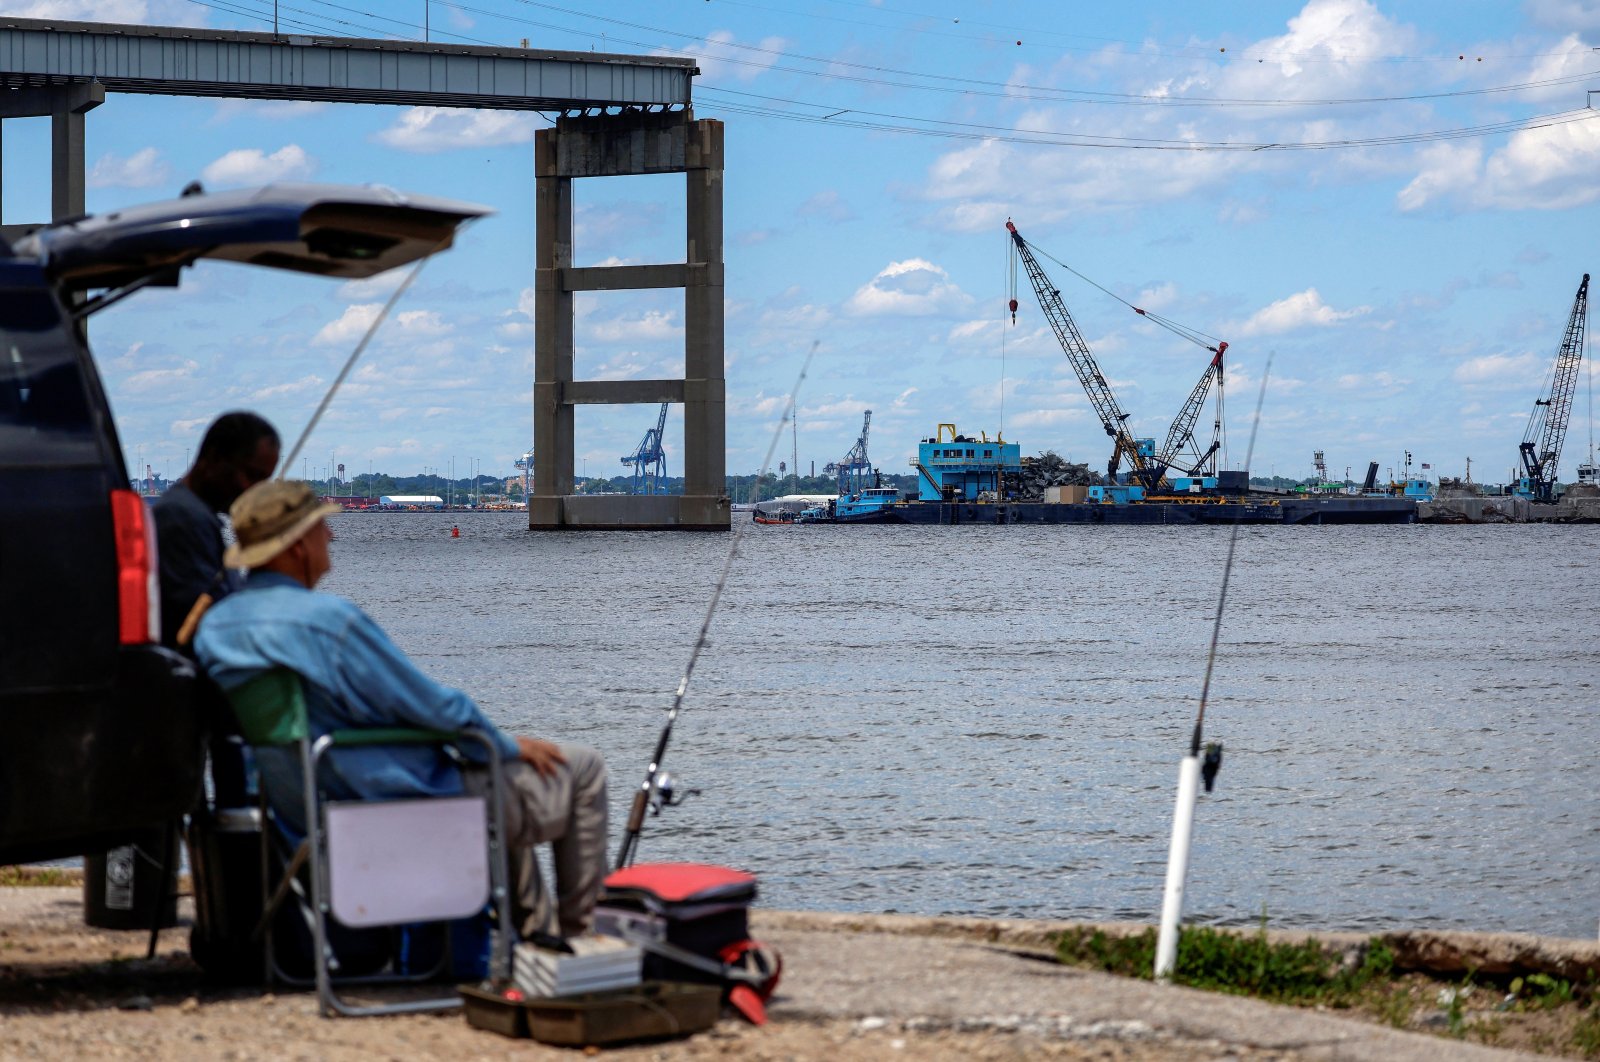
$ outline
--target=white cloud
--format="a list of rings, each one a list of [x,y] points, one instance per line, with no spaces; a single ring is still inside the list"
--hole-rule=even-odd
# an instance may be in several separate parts
[[[924,259],[914,258],[892,263],[854,293],[844,304],[845,313],[861,317],[894,316],[942,316],[965,311],[974,301],[952,282],[944,269]]]
[[[840,195],[837,189],[827,189],[809,196],[796,210],[796,216],[803,218],[816,218],[831,222],[846,222],[855,218],[855,213]]]
[[[423,448],[419,440],[412,438],[402,440],[398,445],[381,446],[373,448],[371,452],[374,458],[384,458],[405,455],[414,455],[422,452]]]
[[[1228,64],[1223,78],[1230,90],[1246,89],[1257,98],[1326,98],[1336,88],[1372,84],[1372,56],[1403,54],[1419,42],[1414,30],[1385,17],[1369,0],[1311,0],[1287,23],[1288,33],[1247,45],[1242,51],[1244,58],[1263,61]],[[1276,95],[1259,90],[1275,85]]]
[[[125,158],[108,153],[97,160],[87,176],[87,182],[90,187],[111,187],[144,188],[166,184],[170,178],[170,168],[154,147],[146,147]]]
[[[1424,168],[1397,196],[1397,204],[1403,211],[1415,211],[1439,203],[1465,210],[1570,209],[1600,200],[1600,186],[1592,178],[1600,166],[1600,120],[1587,120],[1543,128],[1523,130],[1513,135],[1506,146],[1483,158],[1481,147],[1439,145],[1423,154]]]
[[[743,82],[752,81],[776,63],[788,42],[783,37],[769,36],[750,46],[740,45],[732,31],[722,30],[708,35],[702,43],[668,51],[657,51],[657,55],[671,55],[696,54],[701,79],[709,81],[725,81],[731,79]]]
[[[1024,139],[1084,138],[1103,144],[1125,143],[1130,137],[1171,147],[1207,143],[1294,143],[1339,140],[1416,131],[1418,122],[1437,118],[1418,105],[1334,110],[1295,102],[1428,91],[1445,76],[1398,64],[1374,64],[1369,58],[1423,47],[1415,30],[1387,18],[1369,0],[1310,0],[1287,24],[1287,33],[1229,48],[1227,57],[1165,60],[1157,77],[1121,70],[1148,71],[1154,67],[1126,54],[1092,72],[1105,76],[1104,87],[1136,96],[1275,100],[1283,104],[1255,111],[1187,106],[1081,107],[1027,97],[1032,87],[1082,87],[1087,74],[1081,56],[1071,55],[1047,70],[1019,67],[1014,78],[1020,108],[1010,117],[1008,131]],[[991,140],[947,152],[931,166],[921,196],[939,205],[932,219],[938,226],[964,233],[998,227],[1010,213],[1024,229],[1100,211],[1139,210],[1208,193],[1218,201],[1223,223],[1246,224],[1266,214],[1260,202],[1231,201],[1246,175],[1292,173],[1317,184],[1379,168],[1386,172],[1400,165],[1394,152],[1378,157],[1357,151],[1329,152],[1308,168],[1298,152],[1084,150],[1050,144],[1017,144]]]
[[[413,107],[404,112],[394,124],[376,134],[376,139],[387,146],[408,152],[428,154],[464,148],[530,143],[537,127],[533,115],[524,112],[431,107]]]
[[[358,340],[371,325],[382,308],[382,304],[375,302],[349,305],[338,319],[323,326],[312,339],[313,345],[344,345]]]
[[[1083,409],[1057,409],[1037,409],[1013,414],[1008,417],[1011,426],[1020,428],[1031,427],[1046,427],[1090,419],[1088,411]]]
[[[1166,282],[1159,285],[1142,290],[1135,297],[1135,306],[1147,310],[1158,311],[1173,304],[1176,300],[1177,294],[1177,286],[1171,282]]]
[[[6,14],[13,17],[147,25],[200,26],[205,24],[206,12],[195,10],[194,5],[176,0],[33,0],[29,2],[9,5]]]
[[[1402,388],[1410,385],[1411,380],[1399,377],[1387,371],[1380,371],[1366,374],[1354,373],[1341,375],[1336,382],[1337,387],[1346,390],[1377,390]]]
[[[369,301],[390,295],[403,281],[407,274],[404,270],[392,269],[371,277],[345,281],[336,290],[336,298],[349,302],[360,302]]]
[[[762,312],[758,322],[760,327],[768,329],[813,331],[826,326],[833,318],[832,312],[828,307],[809,304],[769,309]]]
[[[1458,382],[1469,385],[1490,384],[1505,382],[1522,382],[1538,379],[1543,366],[1543,360],[1530,351],[1518,355],[1492,354],[1472,358],[1458,365],[1452,372],[1452,377]]]
[[[952,327],[947,338],[953,343],[977,339],[985,339],[992,335],[998,335],[1005,326],[1003,322],[996,320],[973,320],[958,324]]]
[[[133,374],[124,381],[118,389],[129,393],[145,393],[164,390],[183,380],[192,378],[199,368],[198,363],[191,360],[173,368],[144,370]]]
[[[170,434],[174,436],[182,436],[198,434],[199,430],[210,423],[211,417],[199,417],[201,418],[181,419],[173,422],[170,426]]]
[[[1227,200],[1218,208],[1217,219],[1222,224],[1241,226],[1255,223],[1267,219],[1269,212],[1265,200],[1246,201],[1234,200]]]
[[[663,311],[649,310],[637,316],[627,317],[617,317],[602,321],[583,320],[583,338],[596,342],[645,342],[681,339],[684,330],[675,311]]]
[[[1524,0],[1523,7],[1533,21],[1541,25],[1559,29],[1567,29],[1600,31],[1600,5],[1593,0]]]
[[[261,388],[250,393],[246,400],[250,402],[258,402],[273,398],[305,393],[317,389],[324,381],[320,376],[306,375],[297,380]]]
[[[629,379],[639,377],[651,364],[650,358],[636,352],[628,352],[616,356],[600,364],[588,377],[595,380],[610,381]]]
[[[202,179],[206,186],[246,186],[284,180],[302,179],[312,176],[318,165],[299,145],[290,144],[269,155],[256,148],[233,150],[206,166],[202,172]]]
[[[394,318],[397,328],[409,335],[424,337],[434,337],[449,334],[453,329],[436,311],[426,310],[411,310],[398,313]]]
[[[1280,334],[1307,327],[1328,327],[1348,319],[1370,313],[1371,307],[1361,306],[1341,311],[1328,306],[1314,287],[1277,301],[1258,311],[1231,331],[1240,336]]]

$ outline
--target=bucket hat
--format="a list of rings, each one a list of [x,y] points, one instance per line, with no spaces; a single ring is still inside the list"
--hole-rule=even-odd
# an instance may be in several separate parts
[[[256,568],[268,562],[298,541],[326,515],[341,511],[340,506],[320,501],[310,484],[303,481],[267,480],[250,487],[231,505],[230,514],[236,542],[227,549],[223,560],[226,566],[236,568]]]

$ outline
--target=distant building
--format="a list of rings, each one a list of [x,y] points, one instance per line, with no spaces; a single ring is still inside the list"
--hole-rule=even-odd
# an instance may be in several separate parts
[[[444,505],[444,499],[438,496],[410,496],[399,495],[395,496],[380,496],[379,505],[384,508],[402,509],[409,508],[420,508],[443,509]]]

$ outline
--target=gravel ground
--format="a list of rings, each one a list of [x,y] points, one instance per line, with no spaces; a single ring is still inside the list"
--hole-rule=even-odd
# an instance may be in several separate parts
[[[610,1049],[605,1054],[622,1059],[864,1060],[903,1057],[938,1060],[1091,1059],[1115,1062],[1210,1059],[1490,1060],[1534,1057],[1396,1031],[1319,1013],[1117,978],[1039,961],[1017,946],[990,942],[1006,934],[973,931],[972,924],[917,929],[903,921],[757,912],[755,932],[784,955],[785,974],[766,1027],[730,1020],[687,1040]],[[4,888],[0,890],[0,1059],[114,1058],[355,1060],[436,1056],[466,1059],[573,1058],[575,1052],[475,1030],[456,1015],[330,1020],[319,1017],[311,995],[209,990],[188,958],[184,928],[163,932],[155,960],[145,961],[146,934],[102,931],[82,926],[80,892],[72,888]]]

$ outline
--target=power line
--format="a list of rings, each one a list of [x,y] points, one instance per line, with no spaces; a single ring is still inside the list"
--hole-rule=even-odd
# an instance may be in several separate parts
[[[1435,142],[1566,124],[1598,116],[1600,112],[1580,110],[1459,128],[1369,137],[1297,142],[1248,142],[1067,133],[1022,128],[1001,132],[991,123],[963,122],[852,108],[841,111],[834,106],[702,85],[702,91],[726,113],[895,133],[1037,145],[1180,151],[1262,151],[1309,150]],[[948,75],[933,75],[865,64],[841,63],[845,67],[952,83],[942,86],[897,82],[724,58],[726,62],[889,87],[1033,99],[1027,92],[1046,92],[1044,99],[1060,102],[1131,103],[1195,106],[1300,106],[1405,102],[1521,91],[1562,85],[1593,76],[1600,71],[1512,85],[1400,96],[1306,100],[1170,97],[1004,85]],[[515,0],[518,4],[696,40],[692,35],[582,12],[535,0]],[[290,25],[326,31],[326,22],[382,34],[387,31],[365,24],[292,6],[279,9],[325,21],[320,25],[290,18]],[[188,0],[200,6],[245,17],[267,19],[268,9],[246,7],[241,0]],[[323,7],[419,31],[421,25],[324,0],[308,0]],[[576,33],[585,33],[485,9],[439,0],[446,6],[471,13]],[[831,61],[752,45],[736,47],[818,63]],[[449,36],[489,46],[494,43],[444,31]],[[1002,87],[1000,92],[955,85]],[[786,107],[829,112],[809,115]],[[610,38],[637,47],[650,47],[639,42]]]
[[[706,86],[702,92],[713,94],[713,101],[722,110],[733,113],[886,132],[907,133],[953,139],[990,140],[1007,143],[1142,150],[1191,151],[1259,151],[1318,150],[1464,139],[1600,118],[1600,111],[1584,109],[1468,127],[1369,137],[1297,142],[1227,141],[1131,137],[1023,129],[1003,132],[991,124],[923,118],[916,116],[853,109],[828,115],[804,113],[737,101],[716,102],[715,95],[737,95],[821,110],[824,106]]]
[[[999,96],[1016,99],[1069,99],[1081,102],[1137,103],[1166,106],[1314,106],[1359,105],[1529,91],[1593,80],[1598,70],[1515,84],[1417,94],[1324,99],[1199,97],[1146,93],[1121,93],[1082,89],[1061,89],[915,71],[801,53],[732,41],[713,41],[702,35],[672,30],[569,8],[537,0],[512,0],[521,5],[695,42],[710,48],[725,48],[786,60],[817,64],[820,70],[717,55],[718,61],[760,69],[885,87]],[[592,33],[451,2],[447,6],[482,15],[592,37]],[[659,45],[624,38],[604,37],[634,47],[651,48]],[[930,84],[884,80],[864,74],[923,79]],[[838,74],[839,68],[862,71],[862,75]],[[1587,50],[1561,54],[1589,54]]]
[[[1263,61],[1267,59],[1311,63],[1379,62],[1392,63],[1461,62],[1467,53],[1425,55],[1379,54],[1367,55],[1348,53],[1332,56],[1309,52],[1285,52],[1257,53],[1246,49],[1236,54],[1225,53],[1210,45],[1157,45],[1153,52],[1149,41],[1051,31],[1035,25],[1019,25],[896,8],[859,0],[824,0],[835,5],[908,16],[934,22],[988,27],[1007,31],[1008,39],[1023,38],[1020,42],[1025,48],[1031,44],[1030,38],[1093,41],[1093,46],[1060,45],[1059,50],[1103,52],[1105,44],[1117,44],[1142,49],[1134,58],[1150,57],[1207,58],[1222,62]],[[799,17],[884,28],[883,24],[849,19],[743,0],[716,0],[723,6],[741,7]],[[1532,59],[1571,54],[1567,52],[1506,53],[1483,54],[1472,52],[1472,59]],[[972,41],[972,35],[900,25],[888,27],[902,32],[951,37]]]

